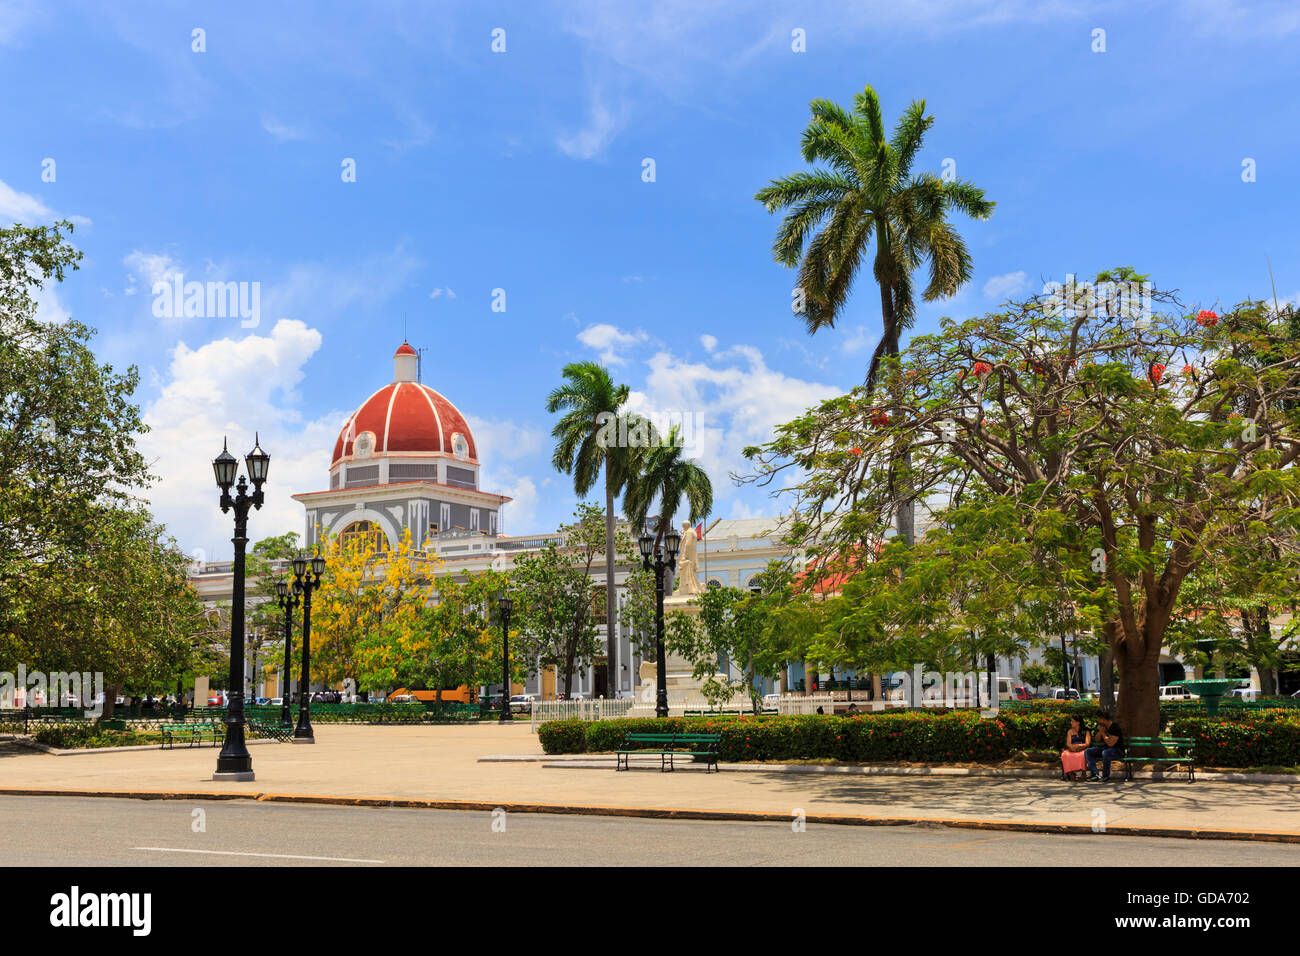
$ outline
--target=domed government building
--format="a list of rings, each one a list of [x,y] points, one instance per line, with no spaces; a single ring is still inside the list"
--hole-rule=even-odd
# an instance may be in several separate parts
[[[478,450],[466,418],[449,399],[419,380],[419,355],[405,342],[395,352],[393,381],[368,396],[343,424],[332,450],[327,489],[293,495],[306,509],[306,546],[315,545],[322,534],[372,538],[378,545],[395,544],[409,531],[413,548],[440,550],[439,543],[472,537],[496,539],[500,526],[501,508],[510,498],[481,489]]]

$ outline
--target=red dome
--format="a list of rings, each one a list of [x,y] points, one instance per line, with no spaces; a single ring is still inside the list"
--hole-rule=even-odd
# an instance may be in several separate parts
[[[354,438],[366,432],[374,434],[372,455],[399,455],[413,453],[442,453],[454,456],[454,437],[459,434],[464,437],[467,448],[466,459],[477,461],[475,442],[465,419],[452,403],[428,386],[413,382],[393,382],[369,397],[345,423],[334,446],[331,467],[345,457],[353,455]],[[409,345],[404,344],[397,353],[404,354],[403,349],[415,354]]]
[[[413,356],[417,355],[416,350],[408,343],[404,342],[396,351],[395,355],[411,355]]]

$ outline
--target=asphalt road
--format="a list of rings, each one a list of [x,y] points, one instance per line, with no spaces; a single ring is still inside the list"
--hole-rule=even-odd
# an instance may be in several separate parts
[[[293,865],[347,866],[450,865],[649,865],[1090,866],[1300,866],[1300,845],[1111,836],[1033,834],[917,826],[873,827],[810,825],[800,833],[787,824],[665,820],[526,814],[268,804],[251,801],[151,801],[98,798],[0,797],[0,843],[5,849],[5,866],[260,866]]]

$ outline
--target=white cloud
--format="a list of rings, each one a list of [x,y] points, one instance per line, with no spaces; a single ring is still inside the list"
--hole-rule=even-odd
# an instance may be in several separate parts
[[[201,550],[209,561],[230,555],[231,517],[220,512],[210,461],[221,451],[223,436],[228,437],[231,452],[240,458],[251,449],[256,431],[271,460],[264,507],[250,514],[250,537],[254,540],[288,531],[303,532],[304,508],[288,496],[325,486],[334,437],[347,412],[333,411],[307,421],[297,409],[297,388],[304,377],[306,364],[322,345],[321,333],[296,320],[281,320],[265,335],[218,339],[193,350],[182,341],[174,348],[160,396],[145,408],[144,419],[150,429],[138,443],[160,481],[146,493],[154,514],[189,553]]]
[[[306,139],[308,135],[306,128],[292,126],[280,122],[276,117],[264,114],[261,118],[261,128],[275,139],[282,142],[301,140]]]
[[[465,415],[474,439],[480,462],[489,462],[521,459],[536,454],[542,447],[544,435],[541,430],[517,425],[511,421],[498,421],[483,419],[473,415]]]
[[[499,512],[498,529],[503,534],[529,534],[538,531],[535,524],[539,496],[537,488],[531,478],[525,476],[517,478],[495,489],[487,485],[482,486],[487,490],[495,490],[512,498]]]
[[[435,287],[429,294],[430,299],[437,299],[441,297],[445,294],[448,299],[456,299],[456,294],[448,287]]]
[[[716,513],[721,513],[722,506],[735,497],[736,490],[729,477],[732,473],[744,473],[751,467],[741,454],[744,447],[769,440],[775,427],[793,419],[810,407],[843,391],[836,386],[797,379],[768,367],[759,349],[744,344],[712,354],[707,363],[686,362],[663,350],[646,362],[649,369],[643,388],[631,391],[627,407],[661,424],[681,420],[686,441],[685,454],[698,460],[713,481]]]
[[[29,194],[18,192],[0,179],[0,221],[7,226],[17,221],[29,225],[54,218],[54,213],[37,198]]]
[[[1017,271],[992,277],[983,285],[983,291],[986,296],[1001,301],[1024,290],[1027,285],[1027,275],[1022,269]]]
[[[50,15],[53,10],[40,0],[0,0],[0,46],[17,45],[21,35],[37,24],[42,24]]]
[[[585,345],[600,352],[600,360],[609,365],[620,365],[626,363],[626,358],[619,354],[620,351],[647,341],[649,337],[644,331],[626,332],[610,324],[602,323],[589,326],[578,333],[577,338]]]
[[[623,129],[627,121],[627,108],[621,105],[611,110],[606,104],[606,95],[601,85],[597,83],[589,89],[589,106],[587,122],[579,131],[560,134],[556,140],[557,147],[566,155],[572,158],[586,160],[594,158],[603,152],[616,135]]]
[[[845,337],[841,349],[845,354],[853,355],[875,346],[878,339],[877,334],[860,325],[851,330],[845,329],[844,333]]]
[[[177,274],[183,274],[183,266],[165,253],[149,253],[134,250],[123,258],[123,264],[133,271],[134,276],[129,276],[128,281],[137,276],[150,288],[157,282],[171,282]]]
[[[719,340],[714,336],[710,334],[704,334],[700,336],[700,341],[703,347],[707,352],[712,353],[716,348]]]

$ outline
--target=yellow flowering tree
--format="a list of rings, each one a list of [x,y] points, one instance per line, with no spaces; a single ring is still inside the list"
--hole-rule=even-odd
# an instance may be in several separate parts
[[[394,547],[376,539],[325,535],[319,549],[327,564],[320,587],[313,596],[311,673],[312,679],[331,685],[349,678],[359,681],[358,645],[369,636],[387,632],[409,643],[419,628],[422,611],[434,598],[433,576],[442,565],[438,557],[415,552],[408,529]]]
[[[443,689],[467,686],[471,688],[500,682],[502,640],[495,598],[508,585],[505,574],[489,570],[473,576],[462,570],[460,578],[448,573],[438,578],[436,602],[418,608],[410,618],[389,620],[359,641],[356,650],[361,687],[369,691],[405,687],[436,690],[439,701]],[[511,680],[522,681],[526,673],[526,659],[511,648]],[[512,639],[518,632],[512,627]]]

